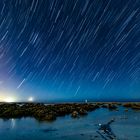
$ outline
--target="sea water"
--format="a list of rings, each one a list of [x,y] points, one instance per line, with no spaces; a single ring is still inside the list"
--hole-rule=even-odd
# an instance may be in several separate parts
[[[11,119],[7,120],[0,119],[0,140],[103,140],[103,139],[97,132],[97,131],[99,127],[98,123],[104,124],[108,122],[112,119],[116,119],[115,120],[111,125],[112,130],[116,136],[116,140],[140,140],[140,112],[131,110],[131,109],[126,112],[123,107],[119,107],[119,111],[110,111],[107,109],[98,109],[92,112],[91,112],[86,116],[75,119],[71,118],[70,114],[64,117],[58,117],[56,121],[50,122],[39,122],[37,121],[33,118]]]

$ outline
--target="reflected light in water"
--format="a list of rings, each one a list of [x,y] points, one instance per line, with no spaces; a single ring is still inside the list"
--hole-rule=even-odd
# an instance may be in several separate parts
[[[15,119],[11,119],[11,127],[12,129],[15,128],[16,123]]]

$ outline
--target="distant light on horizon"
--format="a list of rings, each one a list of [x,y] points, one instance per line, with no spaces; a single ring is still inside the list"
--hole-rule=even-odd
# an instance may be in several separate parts
[[[28,100],[29,102],[33,102],[34,100],[34,98],[33,97],[29,97]]]
[[[3,100],[3,101],[8,103],[15,102],[16,102],[16,99],[13,97],[8,97]]]
[[[0,94],[0,102],[4,102],[8,103],[17,102],[19,100],[18,96],[15,96],[17,95],[9,91],[1,91]]]
[[[19,97],[18,99],[16,96],[0,96],[0,102],[12,103],[22,101],[22,99],[21,101]],[[31,96],[27,98],[23,100],[23,101],[33,102],[34,101],[34,97]]]

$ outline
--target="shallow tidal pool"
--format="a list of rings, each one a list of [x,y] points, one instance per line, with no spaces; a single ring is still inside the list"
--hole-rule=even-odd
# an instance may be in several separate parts
[[[116,120],[111,125],[112,130],[116,136],[116,140],[140,140],[140,112],[138,111],[128,110],[128,112],[125,112],[123,107],[119,107],[119,111],[110,111],[106,109],[101,108],[89,113],[87,116],[81,117],[76,119],[72,119],[70,115],[63,117],[58,117],[56,121],[50,122],[39,122],[37,121],[33,118],[11,119],[7,120],[0,119],[0,140],[57,140],[105,140],[96,132],[99,128],[98,123],[104,124],[108,122],[113,118]]]

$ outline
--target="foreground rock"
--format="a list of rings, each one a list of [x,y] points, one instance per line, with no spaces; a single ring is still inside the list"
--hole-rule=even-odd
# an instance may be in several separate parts
[[[87,115],[89,111],[93,111],[99,108],[106,108],[110,110],[110,111],[117,110],[118,106],[120,106],[121,104],[119,103],[83,103],[62,104],[47,105],[40,103],[8,103],[1,103],[0,106],[0,118],[8,119],[11,118],[16,118],[29,117],[33,117],[37,119],[39,121],[51,121],[55,120],[58,116],[70,115],[71,113],[71,117],[76,118],[85,115]],[[121,105],[127,108],[130,108],[140,110],[140,103],[127,103]]]
[[[2,103],[4,104],[0,104],[0,118],[8,118],[6,119],[13,118],[29,117],[33,117],[40,121],[51,121],[55,120],[58,116],[62,116],[72,114],[71,116],[75,118],[80,115],[87,115],[88,110],[89,111],[92,111],[100,107],[96,104],[76,104],[78,103],[70,104],[61,104],[47,105],[39,103],[32,103],[18,104],[14,103],[8,104]]]
[[[140,103],[124,103],[123,106],[127,108],[130,108],[136,110],[140,110]]]
[[[87,115],[88,114],[86,110],[82,109],[80,109],[79,112],[80,115]]]
[[[73,118],[77,118],[79,114],[77,111],[73,111],[71,115]]]

